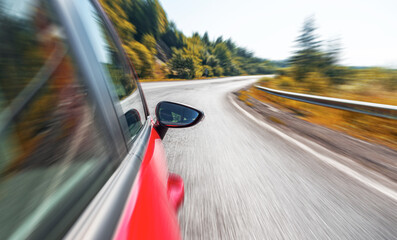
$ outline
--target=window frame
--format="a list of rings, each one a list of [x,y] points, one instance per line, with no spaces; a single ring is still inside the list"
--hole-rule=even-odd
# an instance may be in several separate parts
[[[131,62],[122,45],[122,41],[119,37],[113,25],[102,7],[98,1],[94,0],[87,0],[92,3],[94,7],[98,12],[98,14],[101,18],[103,20],[104,26],[110,35],[111,39],[115,45],[117,49],[121,61],[126,70],[132,77],[136,84],[139,94],[143,110],[145,115],[142,121],[144,126],[147,121],[150,121],[150,114],[144,94],[140,84],[138,76],[135,71]],[[125,134],[129,132],[127,124],[119,118],[119,122],[124,134],[127,146],[130,150],[133,145],[135,140],[139,134],[141,130],[134,136],[130,136],[129,134]],[[120,99],[112,97],[117,112],[121,107],[121,101]],[[107,79],[107,83],[109,91],[113,93],[116,92],[113,85],[111,79]]]
[[[138,134],[140,139],[144,139],[135,144],[134,151],[138,153],[132,158],[126,143],[121,132],[120,124],[114,109],[114,103],[110,95],[108,87],[105,83],[105,79],[95,78],[101,75],[94,69],[98,69],[94,61],[89,61],[92,57],[94,52],[90,49],[84,49],[87,44],[87,39],[78,34],[84,31],[76,29],[76,23],[65,17],[69,13],[76,15],[76,12],[69,8],[62,9],[61,4],[54,1],[48,1],[51,10],[55,10],[55,14],[49,14],[56,17],[56,22],[60,24],[65,32],[65,39],[62,40],[67,46],[65,49],[56,55],[60,54],[62,59],[66,56],[71,57],[73,61],[73,66],[80,77],[78,78],[79,83],[85,87],[89,93],[86,101],[95,106],[95,112],[99,117],[94,121],[103,127],[102,132],[104,133],[103,140],[109,145],[109,155],[106,160],[101,163],[100,168],[105,169],[111,163],[114,165],[113,174],[109,174],[101,184],[99,188],[95,188],[95,195],[90,197],[95,199],[109,184],[109,182],[117,176],[121,170],[130,173],[128,181],[132,185],[140,166],[142,149],[146,149],[147,143],[147,137],[151,130],[148,120]],[[58,63],[52,59],[48,59],[45,64],[51,71],[42,74],[38,74],[37,80],[30,83],[17,95],[28,93],[26,97],[20,101],[20,98],[12,100],[12,106],[2,111],[7,111],[6,123],[0,126],[0,132],[7,128],[13,121],[47,83],[54,71],[58,67]],[[69,232],[71,227],[75,222],[67,223],[71,225],[65,226],[57,225],[56,221],[50,222],[47,221],[33,230],[28,238],[37,239],[41,239],[48,235],[52,236]],[[117,219],[115,213],[120,212],[123,208],[128,195],[118,194],[118,202],[112,206],[113,219]],[[66,199],[70,205],[80,199],[87,190],[80,187],[72,191],[78,194]],[[85,202],[83,209],[78,209],[77,217],[72,216],[78,220],[92,202]],[[132,169],[126,170],[126,160],[133,161]],[[99,175],[93,174],[88,177],[90,181],[94,182]],[[128,194],[130,189],[127,189],[128,185],[124,185],[124,194]],[[56,214],[62,216],[66,211],[60,212]],[[103,171],[98,171],[95,173],[100,173]]]
[[[97,106],[98,117],[101,124],[104,128],[107,135],[107,141],[113,146],[110,148],[114,149],[113,158],[121,162],[128,152],[128,148],[121,127],[117,114],[115,106],[115,103],[112,98],[111,93],[103,72],[97,70],[102,68],[96,57],[95,53],[90,43],[89,38],[85,30],[78,13],[74,7],[72,1],[59,1],[55,0],[50,2],[60,23],[65,31],[66,39],[69,46],[69,51],[77,64],[81,73],[83,82],[86,86],[90,94],[91,101],[95,102]]]
[[[122,46],[122,42],[109,18],[106,14],[105,11],[99,3],[95,0],[90,0],[97,9],[99,13],[104,21],[105,25],[109,31],[109,32],[119,51],[119,52],[122,56],[127,68],[130,72],[134,79],[137,85],[145,113],[145,118],[146,118],[150,117],[150,113],[147,104],[139,79],[139,77],[135,71],[133,65],[128,56],[124,50]]]
[[[132,142],[128,143],[125,138],[122,127],[116,110],[116,106],[121,103],[118,98],[113,98],[111,92],[112,88],[103,72],[97,70],[102,68],[96,57],[72,0],[52,0],[51,3],[53,9],[65,31],[71,54],[79,66],[84,83],[91,94],[92,100],[97,104],[98,120],[103,123],[104,131],[107,135],[107,139],[112,146],[114,157],[113,161],[119,161],[120,164],[113,174],[87,207],[81,214],[75,223],[67,232],[65,236],[66,239],[111,239],[117,227],[131,190],[146,152],[149,140],[153,127],[151,119],[141,86],[128,58],[121,46],[120,41],[108,18],[99,3],[95,0],[89,0],[96,8],[104,21],[121,53],[126,58],[126,62],[129,66],[137,82],[138,89],[142,99],[146,120],[143,124],[142,128]]]

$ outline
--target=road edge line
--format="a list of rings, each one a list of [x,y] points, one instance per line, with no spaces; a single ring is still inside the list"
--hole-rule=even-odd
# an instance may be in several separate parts
[[[291,137],[270,125],[258,119],[238,105],[229,93],[228,97],[233,106],[250,119],[259,125],[276,134],[285,140],[289,142],[294,144],[303,150],[315,156],[315,157],[332,166],[341,172],[357,180],[363,184],[387,196],[397,202],[397,192],[383,185],[377,181],[369,178],[356,171],[337,161],[318,152],[307,145]],[[316,145],[316,143],[310,142]]]

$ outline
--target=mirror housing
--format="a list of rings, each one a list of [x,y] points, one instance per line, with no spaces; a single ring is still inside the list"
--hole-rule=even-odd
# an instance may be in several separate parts
[[[204,117],[204,113],[201,111],[189,106],[183,104],[165,101],[162,101],[157,104],[155,112],[156,116],[156,122],[155,127],[161,138],[162,139],[169,128],[184,128],[193,126],[200,122]]]

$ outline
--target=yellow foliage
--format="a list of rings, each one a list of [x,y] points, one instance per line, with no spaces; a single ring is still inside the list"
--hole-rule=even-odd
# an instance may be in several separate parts
[[[121,0],[100,0],[100,2],[105,11],[114,25],[118,33],[122,40],[126,41],[130,41],[133,40],[133,36],[136,32],[136,29],[134,25],[128,21],[128,17],[124,10],[121,7]]]
[[[253,105],[249,100],[250,96],[247,91],[241,90],[243,91],[239,91],[238,99],[243,102],[247,105],[249,106],[253,106]]]
[[[296,84],[294,79],[290,77],[286,76],[280,76],[280,79],[278,83],[278,87],[280,87],[284,89],[288,89],[296,87]]]
[[[154,58],[150,51],[146,48],[146,46],[136,41],[132,41],[127,44],[123,44],[125,50],[127,54],[130,58],[137,73],[139,77],[151,77],[153,76],[154,68]]]
[[[326,77],[320,73],[316,72],[312,72],[308,73],[304,80],[302,85],[305,90],[310,93],[318,93],[327,92],[329,89],[330,84],[330,80]]]
[[[168,69],[167,65],[161,62],[156,62],[154,68],[154,72],[153,77],[157,80],[166,79],[166,78],[170,73],[169,69]]]
[[[145,34],[142,39],[142,44],[146,46],[148,50],[153,54],[151,55],[156,55],[157,52],[156,47],[156,42],[155,38],[151,35],[149,34]]]
[[[251,92],[246,91],[242,93],[250,96],[264,102],[269,102],[278,107],[292,112],[302,119],[331,128],[368,141],[378,143],[397,149],[397,127],[396,120],[387,119],[378,117],[320,106],[288,99],[272,95],[253,88]],[[394,95],[390,92],[386,93],[375,92],[370,89],[367,91],[372,94],[368,96],[353,95],[351,91],[346,91],[342,93],[332,91],[336,89],[328,88],[327,82],[320,78],[319,83],[316,87],[321,86],[325,88],[320,91],[329,96],[343,97],[349,99],[373,102],[396,104],[396,100],[392,101]],[[278,77],[273,80],[269,80],[262,83],[267,87],[276,88],[274,82],[288,81],[288,79],[282,80]],[[297,89],[304,93],[312,93],[307,91],[303,91],[302,88],[296,88],[292,91],[299,92],[295,90]],[[249,96],[241,96],[240,99],[247,99]],[[317,76],[311,76],[314,78]]]

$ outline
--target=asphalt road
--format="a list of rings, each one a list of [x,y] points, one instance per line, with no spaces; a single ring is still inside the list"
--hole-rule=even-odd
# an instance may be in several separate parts
[[[186,239],[397,239],[397,201],[392,197],[395,191],[388,195],[378,189],[378,185],[359,178],[354,174],[366,175],[366,170],[357,165],[334,165],[324,161],[324,156],[338,161],[338,156],[319,148],[306,149],[266,128],[244,114],[233,105],[228,97],[228,93],[254,82],[256,78],[239,77],[223,79],[175,82],[144,83],[143,87],[151,112],[154,113],[155,104],[162,100],[182,102],[199,108],[206,113],[205,121],[194,127],[185,129],[172,129],[168,131],[164,142],[168,158],[170,170],[181,175],[185,182],[185,202],[179,213],[182,236]],[[320,153],[323,157],[319,157],[316,153]]]

